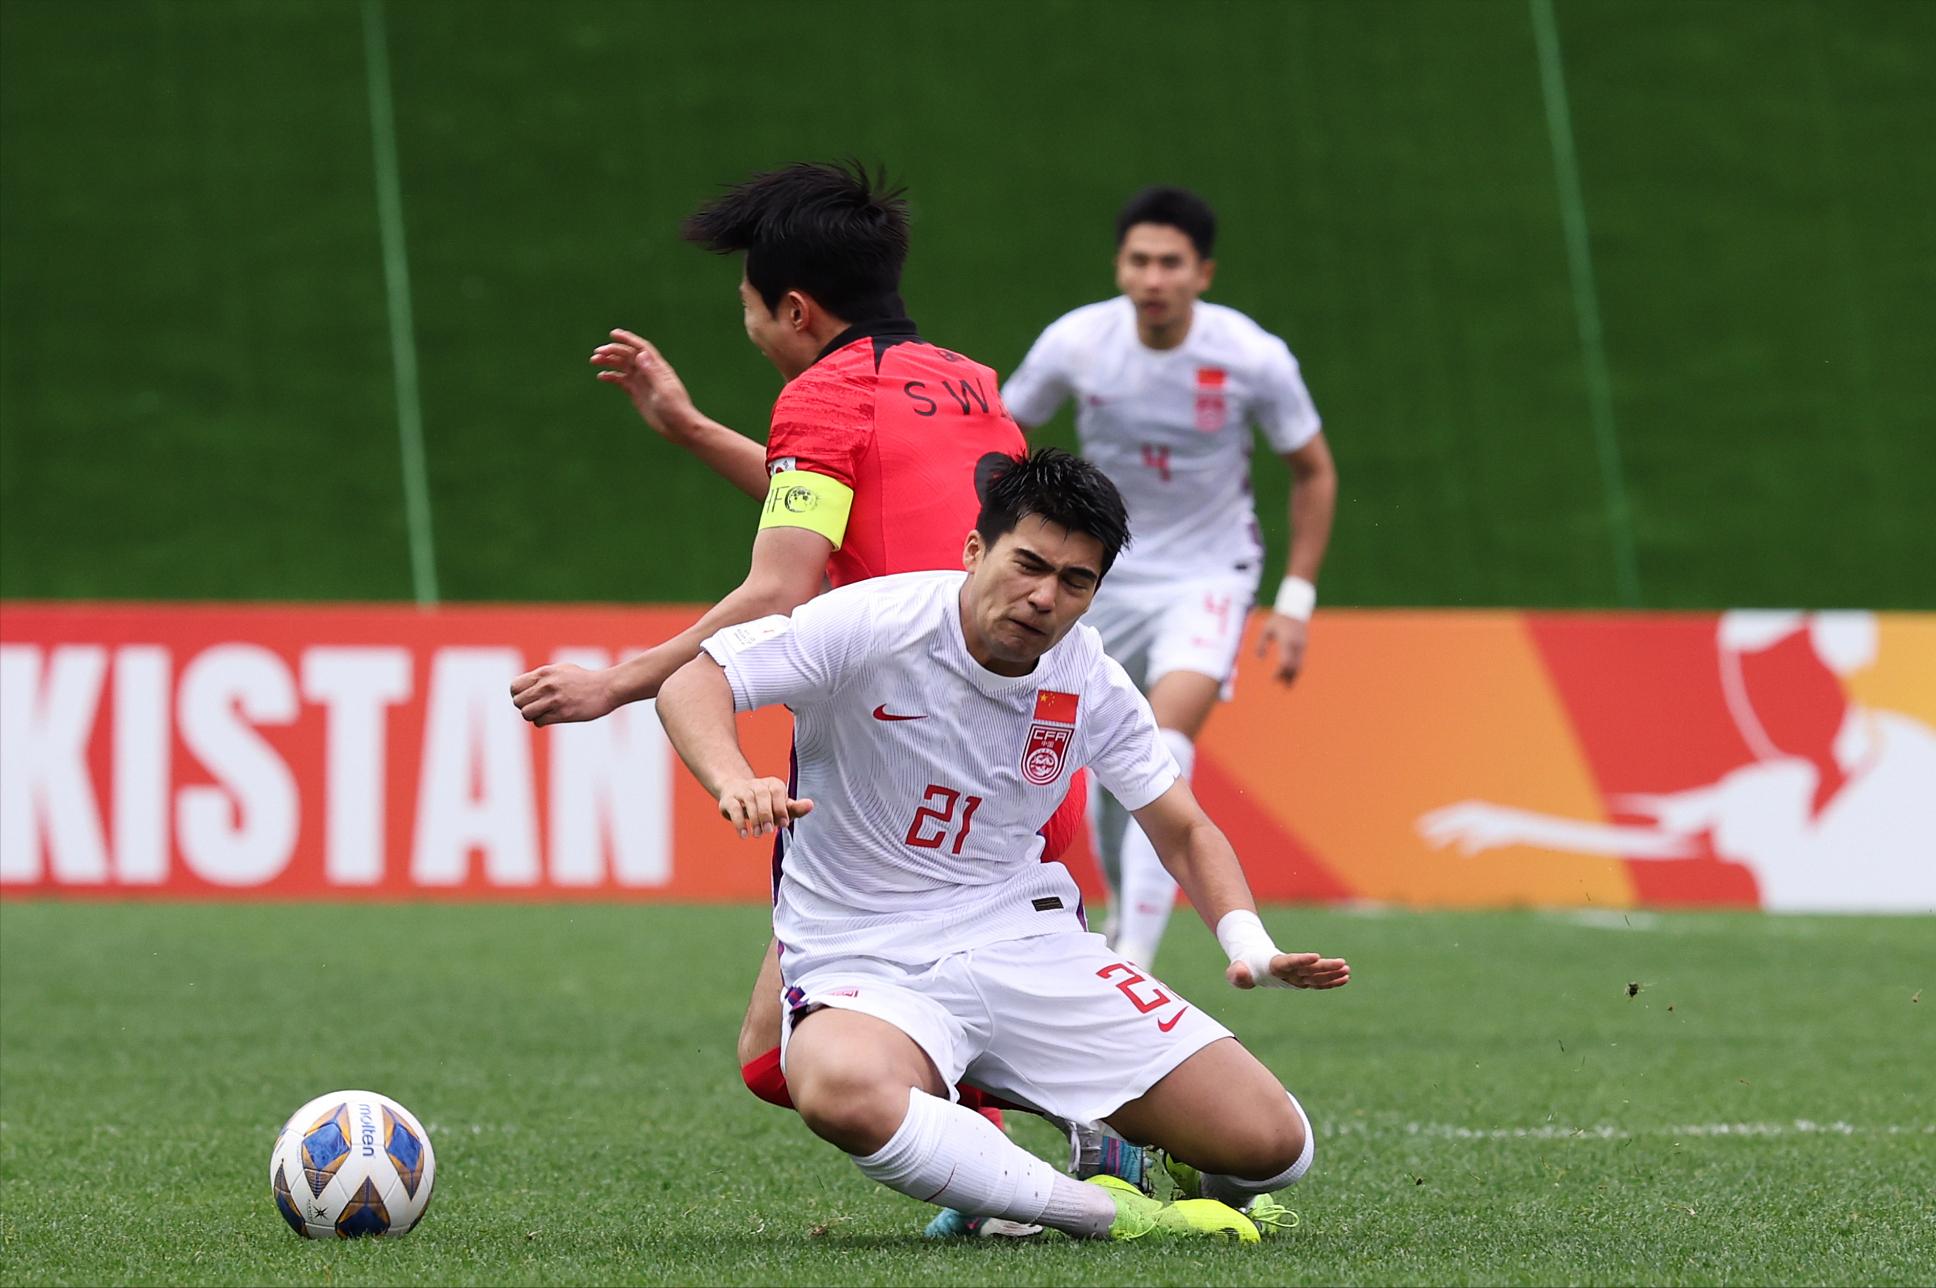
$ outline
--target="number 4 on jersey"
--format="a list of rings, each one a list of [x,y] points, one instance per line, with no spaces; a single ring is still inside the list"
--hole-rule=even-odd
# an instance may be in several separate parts
[[[1141,447],[1142,460],[1145,467],[1157,472],[1162,482],[1167,483],[1172,481],[1170,462],[1171,451],[1167,445],[1144,443]]]

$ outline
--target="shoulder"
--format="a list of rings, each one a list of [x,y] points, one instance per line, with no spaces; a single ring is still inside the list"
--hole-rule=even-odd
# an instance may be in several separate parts
[[[805,404],[821,405],[829,401],[854,401],[870,395],[874,382],[874,367],[864,341],[857,341],[816,362],[785,385],[775,403],[776,417],[782,409]]]
[[[848,442],[868,432],[873,425],[876,384],[871,362],[844,361],[845,349],[818,362],[786,384],[774,404],[768,456],[776,445],[796,448],[806,444]]]
[[[935,602],[948,599],[950,591],[957,591],[966,573],[956,570],[924,570],[867,578],[828,591],[809,603],[832,604],[837,610],[892,614],[910,610],[916,611]]]
[[[1074,342],[1098,339],[1133,323],[1133,314],[1126,297],[1119,296],[1074,308],[1051,323],[1042,333],[1042,340],[1054,342]]]
[[[1295,368],[1297,362],[1284,340],[1241,311],[1221,304],[1199,301],[1197,308],[1203,309],[1208,341],[1232,361],[1254,368],[1264,368],[1288,362]]]
[[[1122,668],[1107,655],[1099,632],[1087,623],[1078,622],[1056,646],[1056,667],[1060,681],[1076,686],[1085,691],[1099,691],[1098,687],[1110,687],[1110,667],[1121,673]]]

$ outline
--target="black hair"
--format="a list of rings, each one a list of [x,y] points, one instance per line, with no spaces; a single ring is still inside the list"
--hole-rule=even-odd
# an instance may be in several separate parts
[[[976,490],[981,503],[975,529],[988,548],[1030,515],[1097,539],[1103,546],[1102,575],[1107,573],[1130,537],[1126,507],[1115,485],[1095,465],[1058,448],[1044,447],[1018,457],[992,451],[979,459],[975,473]]]
[[[682,224],[682,237],[717,254],[745,252],[745,278],[773,312],[789,290],[800,290],[842,321],[857,322],[899,316],[905,311],[897,292],[909,245],[908,212],[903,188],[888,187],[884,171],[869,172],[857,159],[839,164],[804,162],[757,174],[700,207]]]
[[[1179,187],[1158,185],[1146,187],[1132,196],[1119,212],[1116,225],[1117,243],[1119,248],[1132,227],[1142,224],[1162,225],[1176,228],[1188,237],[1200,258],[1209,259],[1213,254],[1216,232],[1216,216],[1209,204],[1195,192]]]

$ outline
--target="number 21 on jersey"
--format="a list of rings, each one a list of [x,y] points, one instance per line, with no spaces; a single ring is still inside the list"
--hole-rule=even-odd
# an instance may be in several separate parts
[[[975,813],[983,802],[979,796],[964,795],[953,788],[931,784],[924,789],[923,803],[917,810],[905,838],[905,843],[913,848],[937,849],[947,844],[951,854],[959,856],[971,829]]]

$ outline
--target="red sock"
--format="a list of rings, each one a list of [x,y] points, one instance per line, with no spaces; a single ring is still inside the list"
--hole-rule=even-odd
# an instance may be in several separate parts
[[[759,1099],[783,1108],[794,1109],[781,1068],[780,1047],[775,1047],[743,1065],[741,1071],[745,1086]]]
[[[958,1103],[963,1106],[980,1113],[996,1126],[1006,1130],[1003,1115],[1004,1102],[979,1088],[964,1084],[957,1084]]]

